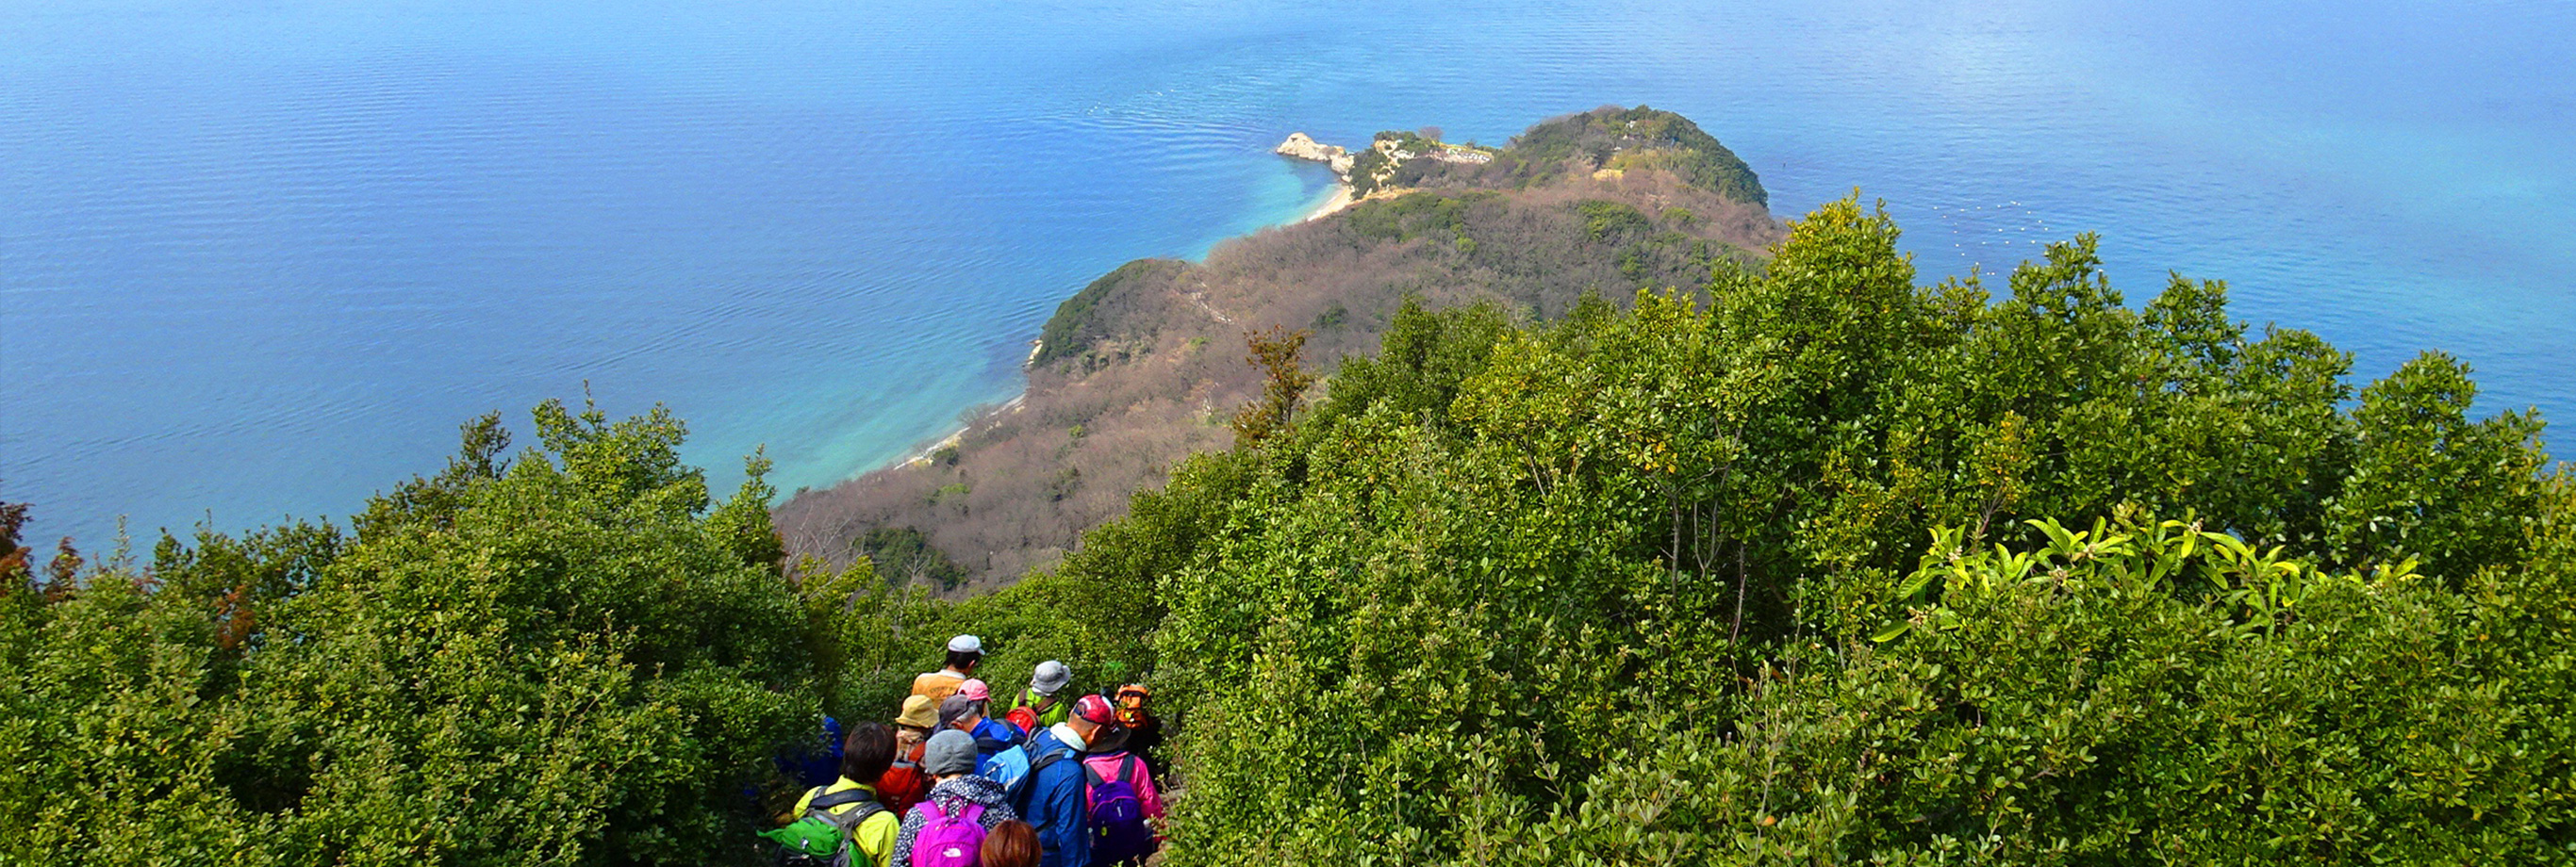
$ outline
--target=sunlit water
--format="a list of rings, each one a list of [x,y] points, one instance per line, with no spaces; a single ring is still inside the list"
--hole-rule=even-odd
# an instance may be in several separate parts
[[[613,414],[665,402],[693,424],[690,455],[730,488],[742,455],[765,443],[783,488],[823,484],[893,458],[1017,387],[1016,365],[1047,313],[1091,277],[1131,257],[1186,255],[1312,207],[1328,178],[1266,152],[1292,129],[1351,144],[1382,128],[1442,127],[1450,139],[1499,142],[1538,118],[1607,103],[1648,104],[1689,114],[1759,170],[1783,217],[1859,188],[1899,217],[1926,281],[1981,264],[1990,275],[2076,231],[2098,231],[2116,285],[2141,302],[2173,271],[2231,281],[2239,317],[2319,330],[2377,377],[2424,347],[2451,350],[2478,367],[2486,408],[2576,409],[2576,74],[2576,5],[2554,2],[2416,4],[2183,2],[1299,3],[507,2],[0,0],[0,498],[36,503],[38,535],[102,540],[124,514],[139,535],[210,518],[220,528],[355,511],[366,494],[439,465],[463,419],[499,408],[525,433],[529,405],[589,390]]]

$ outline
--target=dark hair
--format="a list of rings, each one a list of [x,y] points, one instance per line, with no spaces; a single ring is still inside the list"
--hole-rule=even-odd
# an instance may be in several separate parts
[[[1024,821],[1012,820],[996,825],[984,839],[978,857],[979,867],[1036,867],[1040,861],[1040,848],[1034,828]]]
[[[946,668],[962,672],[966,672],[981,661],[982,653],[973,651],[958,651],[952,650],[947,652],[945,664]]]
[[[883,723],[863,722],[852,728],[846,737],[841,766],[841,776],[852,781],[873,785],[891,766],[895,751],[893,734]]]

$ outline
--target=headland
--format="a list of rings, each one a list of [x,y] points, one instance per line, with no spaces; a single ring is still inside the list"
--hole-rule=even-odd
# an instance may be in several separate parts
[[[782,534],[806,552],[839,562],[865,552],[856,542],[909,530],[979,584],[1005,583],[1060,560],[1086,530],[1126,512],[1130,491],[1157,486],[1177,461],[1231,444],[1230,419],[1260,389],[1261,376],[1245,361],[1248,331],[1307,331],[1301,363],[1328,372],[1346,356],[1374,351],[1397,309],[1409,302],[1436,308],[1489,302],[1531,322],[1561,316],[1587,294],[1623,303],[1639,289],[1700,288],[1714,269],[1756,266],[1783,233],[1750,169],[1690,121],[1667,112],[1638,108],[1600,110],[1543,121],[1502,147],[1450,143],[1416,132],[1383,132],[1356,150],[1293,132],[1273,150],[1282,157],[1323,163],[1337,176],[1336,195],[1306,219],[1222,243],[1201,262],[1143,258],[1112,270],[1061,303],[1032,348],[1023,395],[905,461],[828,488],[799,492],[774,510]]]

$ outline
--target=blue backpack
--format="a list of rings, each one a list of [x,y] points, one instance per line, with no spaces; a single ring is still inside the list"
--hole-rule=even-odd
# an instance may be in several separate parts
[[[1037,743],[1033,740],[1017,747],[1003,750],[984,763],[982,775],[1002,785],[1008,801],[1020,815],[1028,815],[1034,779],[1041,770],[1076,753],[1069,747],[1059,746],[1043,755],[1035,754]]]
[[[1118,780],[1105,780],[1088,762],[1084,764],[1085,782],[1090,804],[1088,819],[1093,864],[1139,863],[1154,849],[1154,837],[1146,819],[1134,781],[1142,771],[1142,763],[1136,756],[1128,753],[1118,765]]]

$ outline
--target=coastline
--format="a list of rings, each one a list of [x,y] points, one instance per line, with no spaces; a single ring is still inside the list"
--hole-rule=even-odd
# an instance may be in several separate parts
[[[1027,396],[1027,385],[1025,381],[1025,370],[1034,364],[1044,348],[1044,339],[1034,339],[1030,341],[1031,348],[1022,365],[1023,379],[1021,390],[1009,400],[963,424],[948,434],[899,462],[884,466],[912,466],[927,465],[938,450],[959,444],[964,436],[976,426],[1004,413],[1018,410]],[[876,470],[867,469],[850,476],[854,478]]]
[[[939,450],[960,444],[965,436],[978,426],[998,416],[1019,410],[1027,399],[1027,384],[1023,382],[1021,390],[1006,402],[960,426],[945,436],[917,449],[904,459],[886,466],[928,466]],[[1337,174],[1332,194],[1302,216],[1282,225],[1296,225],[1315,221],[1351,207],[1360,201],[1346,175]],[[1043,349],[1043,340],[1032,340],[1029,354],[1022,364],[1024,368],[1034,363]],[[849,478],[856,478],[874,470],[864,469]]]
[[[929,466],[940,449],[959,445],[967,434],[998,416],[1017,411],[1023,407],[1028,395],[1025,380],[1020,391],[1009,400],[960,425],[945,436],[918,448],[901,460],[871,469],[863,469],[849,477],[854,479],[883,468]],[[1321,219],[1357,204],[1362,198],[1355,195],[1343,165],[1330,159],[1318,159],[1336,169],[1336,180],[1331,195],[1298,218],[1279,225],[1297,225]],[[1043,340],[1032,340],[1029,355],[1023,363],[1024,368],[1034,363],[1043,349]]]
[[[972,421],[962,425],[946,436],[919,450],[895,466],[925,466],[931,463],[933,457],[939,450],[960,444],[964,436],[978,426],[998,416],[1019,410],[1024,404],[1027,394],[1024,384],[1022,390],[1008,401],[978,416]]]
[[[1318,142],[1303,132],[1293,132],[1282,143],[1273,149],[1273,153],[1293,159],[1323,163],[1334,175],[1336,182],[1334,194],[1296,222],[1311,222],[1348,207],[1358,201],[1349,177],[1355,162],[1348,149]]]
[[[1344,179],[1336,183],[1333,195],[1297,222],[1301,223],[1315,221],[1356,204],[1358,200],[1353,194],[1353,187]]]

